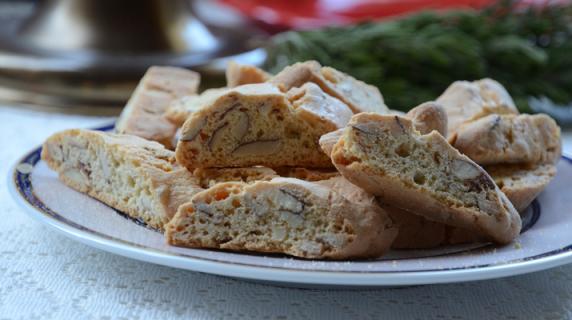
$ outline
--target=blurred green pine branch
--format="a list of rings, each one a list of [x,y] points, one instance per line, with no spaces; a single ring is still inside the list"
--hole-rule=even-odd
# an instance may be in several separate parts
[[[313,59],[348,73],[368,83],[378,86],[391,109],[407,110],[425,101],[434,100],[455,80],[473,80],[490,76],[505,85],[522,111],[529,111],[529,97],[546,97],[556,104],[568,104],[572,102],[572,5],[557,5],[538,7],[517,8],[517,1],[503,0],[481,11],[420,12],[400,19],[380,22],[369,22],[347,27],[333,27],[308,31],[282,33],[273,37],[267,47],[268,57],[265,68],[272,72],[278,72],[284,67],[295,62]]]

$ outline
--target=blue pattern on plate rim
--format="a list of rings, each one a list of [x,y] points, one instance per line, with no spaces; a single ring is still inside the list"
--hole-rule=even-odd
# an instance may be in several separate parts
[[[13,174],[13,180],[20,195],[31,205],[41,213],[84,232],[109,240],[120,242],[127,245],[166,255],[185,257],[201,260],[248,266],[276,269],[290,269],[290,268],[267,266],[263,266],[252,264],[229,262],[225,260],[204,258],[191,255],[166,252],[140,245],[95,231],[69,220],[51,209],[47,206],[35,195],[30,177],[30,172],[22,172],[17,169],[22,164],[34,167],[41,159],[41,155],[42,147],[40,146],[27,154],[15,167]],[[523,226],[521,234],[533,227],[539,219],[541,215],[541,204],[535,199],[531,205],[533,213],[523,216]],[[442,269],[428,269],[401,271],[395,271],[397,273],[408,272],[443,271],[460,270],[482,268],[494,266],[494,264],[485,264],[480,265]],[[518,262],[535,260],[569,251],[572,251],[572,245],[523,259],[517,259]],[[417,258],[405,258],[408,259],[419,259],[462,254],[473,251],[494,248],[494,244],[487,244],[482,247],[473,248],[452,253],[439,254]],[[132,218],[120,211],[114,210],[118,214],[142,226],[153,230],[159,232],[158,230],[148,227],[143,221]],[[101,131],[111,131],[115,126],[113,124],[94,129]],[[562,159],[572,164],[572,159],[562,155]],[[383,273],[391,273],[394,271],[384,271]],[[338,272],[352,272],[350,271],[335,271]],[[513,262],[511,261],[502,263],[505,264]],[[371,273],[379,273],[381,272],[377,271]]]

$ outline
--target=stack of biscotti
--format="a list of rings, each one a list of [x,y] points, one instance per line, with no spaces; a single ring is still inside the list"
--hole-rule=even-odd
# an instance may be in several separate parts
[[[227,88],[209,89],[198,96],[198,90],[200,83],[200,74],[183,68],[154,66],[149,68],[136,88],[119,118],[116,125],[116,131],[119,133],[133,135],[161,143],[170,149],[174,149],[177,141],[176,132],[184,122],[189,114],[201,107],[203,101],[208,97],[230,88],[245,84],[266,82],[271,75],[256,67],[230,62],[226,71],[227,83]]]
[[[523,211],[546,186],[555,175],[555,164],[560,155],[560,130],[554,121],[546,115],[519,115],[510,96],[499,83],[489,78],[471,83],[463,81],[454,83],[435,103],[443,109],[448,123],[443,126],[419,116],[422,106],[406,115],[383,116],[363,113],[354,116],[346,128],[323,136],[320,142],[325,153],[331,155],[333,163],[345,178],[375,195],[400,229],[400,233],[393,244],[393,248],[417,248],[480,240],[490,240],[500,243],[509,242],[518,235],[521,222],[515,210]],[[423,111],[436,119],[442,118],[439,113]]]
[[[392,244],[392,248],[399,249],[419,249],[432,248],[444,245],[481,241],[486,239],[469,230],[430,220],[422,215],[417,214],[377,198],[376,202],[385,209],[399,229],[398,235]],[[416,130],[422,134],[426,134],[435,131],[443,136],[447,136],[447,117],[443,108],[440,104],[433,102],[426,102],[412,109],[406,114],[393,113],[409,118]],[[334,146],[346,131],[342,129],[320,137],[320,145],[326,154],[331,154]],[[346,194],[361,195],[352,199],[363,198],[364,190],[344,179],[346,183],[342,186]],[[370,194],[370,199],[375,198]],[[361,193],[355,190],[362,190]]]
[[[195,99],[193,104],[188,103],[186,118],[176,152],[177,161],[200,177],[201,185],[210,188],[192,198],[189,204],[182,207],[167,227],[166,235],[169,242],[176,245],[265,252],[278,252],[306,258],[342,259],[376,257],[388,250],[397,233],[395,226],[378,203],[363,204],[347,199],[343,193],[319,182],[339,175],[328,156],[319,149],[319,140],[321,136],[344,127],[358,107],[371,107],[372,101],[380,102],[380,112],[386,111],[379,91],[337,71],[336,76],[347,83],[343,88],[354,87],[352,105],[330,79],[323,78],[320,65],[310,63],[317,67],[310,76],[297,76],[305,70],[286,70],[264,83],[249,84],[216,91]],[[285,84],[284,73],[300,78],[296,85]]]
[[[323,69],[347,84],[337,89],[333,78],[321,79],[323,71],[317,70],[319,76],[287,88],[268,81],[270,76],[253,67],[230,64],[227,74],[228,88],[215,88],[197,96],[195,88],[184,82],[191,73],[181,69],[152,68],[142,80],[121,117],[118,131],[125,134],[115,134],[85,130],[64,131],[53,136],[45,143],[43,157],[60,176],[64,183],[138,219],[153,227],[165,230],[168,241],[173,244],[194,247],[283,253],[306,258],[345,259],[378,257],[388,250],[398,230],[378,203],[357,203],[343,196],[338,190],[319,183],[324,180],[339,176],[328,157],[319,149],[319,137],[345,126],[359,105],[367,106],[374,101],[383,101],[378,91],[340,72]],[[355,86],[351,107],[336,97],[351,85]],[[170,151],[174,129],[182,126],[176,152]],[[165,121],[173,126],[157,135],[156,124]],[[180,76],[182,80],[171,88],[166,84]],[[163,146],[141,138],[160,141]],[[149,128],[148,132],[131,128]],[[157,99],[148,103],[149,96]]]
[[[273,76],[253,66],[230,63],[227,70],[227,87],[211,89],[197,95],[198,77],[189,71],[175,68],[151,68],[142,80],[118,122],[118,134],[81,130],[64,131],[49,138],[44,145],[43,157],[66,184],[165,232],[168,243],[178,246],[286,254],[309,259],[351,259],[379,257],[391,248],[429,248],[442,245],[476,241],[489,241],[504,244],[516,239],[522,226],[516,208],[526,207],[555,174],[554,164],[560,154],[559,129],[548,117],[518,115],[511,98],[501,85],[489,79],[454,84],[437,100],[419,105],[404,115],[388,109],[379,90],[337,70],[309,61],[290,66]],[[490,125],[489,117],[501,118]]]
[[[491,79],[484,79],[473,82],[459,81],[452,84],[437,100],[444,107],[449,119],[449,142],[458,150],[486,169],[501,189],[509,198],[518,211],[523,211],[546,186],[556,174],[556,165],[561,155],[560,129],[553,119],[543,114],[530,115],[526,114],[519,114],[511,97],[501,84]]]

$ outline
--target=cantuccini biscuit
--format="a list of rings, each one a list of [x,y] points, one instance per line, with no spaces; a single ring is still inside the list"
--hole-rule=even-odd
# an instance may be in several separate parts
[[[499,243],[508,243],[518,236],[521,226],[521,220],[519,214],[484,169],[449,145],[442,135],[435,132],[423,135],[413,128],[411,120],[397,116],[380,115],[371,113],[363,113],[354,116],[333,148],[331,155],[332,161],[345,178],[369,192],[379,197],[385,202],[423,216],[427,219],[470,230],[481,236]]]
[[[246,167],[259,165],[273,168],[287,166],[307,167],[309,168],[332,167],[331,160],[318,148],[318,141],[321,135],[344,126],[352,115],[351,110],[342,102],[324,93],[319,87],[312,83],[308,83],[299,88],[295,88],[284,94],[275,87],[267,83],[239,86],[220,96],[207,106],[196,112],[185,122],[176,152],[178,162],[190,169],[214,167]]]
[[[152,227],[160,228],[172,218],[179,205],[189,200],[191,196],[202,190],[193,176],[184,168],[175,163],[174,152],[166,149],[163,145],[134,136],[116,134],[87,130],[74,129],[60,132],[53,135],[43,144],[42,159],[54,170],[58,173],[60,178],[65,184],[135,218],[142,220]]]
[[[200,80],[199,74],[192,71],[180,68],[170,67],[159,67],[155,66],[148,69],[136,88],[116,123],[116,131],[119,133],[135,135],[150,140],[156,141],[171,149],[175,146],[175,134],[178,127],[170,122],[165,116],[165,112],[173,100],[189,95],[193,95],[197,92]]]
[[[261,181],[250,184],[239,182],[220,183],[194,196],[190,202],[180,207],[175,217],[166,228],[166,236],[170,244],[196,248],[213,248],[238,251],[249,251],[275,253],[282,253],[298,257],[313,259],[347,259],[378,257],[387,251],[397,232],[391,221],[378,206],[366,206],[352,203],[331,189],[314,183],[292,178],[276,178],[270,181]]]

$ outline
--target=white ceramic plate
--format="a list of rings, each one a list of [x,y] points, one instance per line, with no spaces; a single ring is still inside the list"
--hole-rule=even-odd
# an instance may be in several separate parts
[[[41,149],[37,148],[26,155],[13,168],[9,183],[14,197],[32,217],[71,238],[91,246],[138,260],[184,269],[220,275],[299,286],[343,286],[362,287],[416,285],[478,280],[502,277],[537,271],[572,262],[572,215],[569,198],[572,194],[572,159],[562,158],[558,166],[558,174],[554,180],[524,214],[524,230],[515,243],[501,247],[486,243],[446,247],[436,250],[410,250],[392,251],[381,259],[373,260],[340,262],[303,260],[279,255],[263,255],[172,247],[166,244],[161,233],[152,230],[103,204],[63,185],[40,158]],[[109,126],[101,130],[110,130]]]

